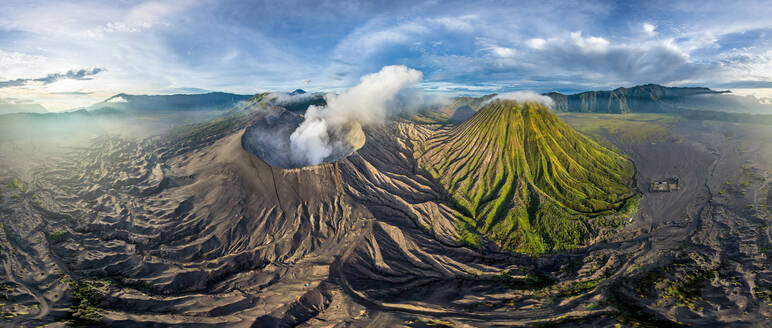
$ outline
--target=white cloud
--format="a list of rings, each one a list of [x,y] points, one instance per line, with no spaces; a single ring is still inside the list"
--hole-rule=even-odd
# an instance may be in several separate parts
[[[733,49],[730,51],[718,56],[718,77],[726,82],[736,80],[741,80],[772,81],[772,50],[748,49]]]
[[[541,38],[533,38],[526,41],[526,45],[531,48],[534,49],[539,49],[539,50],[544,48],[547,42],[545,39]]]
[[[574,45],[575,45],[584,52],[589,53],[603,53],[608,51],[609,41],[601,37],[590,37],[584,38],[581,31],[570,32],[570,38]]]
[[[472,85],[464,83],[459,83],[434,81],[435,82],[423,82],[418,85],[426,92],[431,93],[454,95],[479,95],[490,94],[492,89],[493,91],[502,87],[500,84],[492,83],[484,83],[477,85]]]
[[[493,47],[492,46],[491,51],[495,56],[506,58],[514,56],[517,53],[514,49],[506,47]]]
[[[128,100],[125,98],[121,96],[117,96],[119,97],[112,97],[106,101],[109,103],[128,103]]]
[[[657,26],[653,24],[648,22],[644,22],[642,25],[643,30],[646,34],[650,36],[654,36],[657,34],[656,30]]]
[[[721,47],[718,43],[718,38],[715,34],[706,31],[706,32],[691,34],[686,37],[678,38],[680,39],[677,43],[679,48],[686,52],[692,52],[697,50],[706,49],[717,49]],[[666,40],[669,43],[676,44],[676,42],[672,37]]]
[[[629,43],[613,43],[605,38],[597,36],[586,36],[580,31],[569,33],[567,37],[533,38],[525,42],[526,46],[508,61],[496,61],[500,71],[507,70],[529,76],[536,74],[556,80],[562,77],[573,79],[579,84],[581,79],[600,81],[619,84],[642,83],[663,83],[681,81],[695,76],[698,72],[698,66],[691,61],[688,54],[680,49],[672,40]]]
[[[453,17],[448,17],[430,18],[429,21],[439,24],[445,28],[451,30],[455,30],[465,32],[472,32],[474,29],[474,22],[478,16],[476,15],[463,15],[465,16]]]
[[[541,103],[550,108],[554,108],[554,104],[553,100],[549,97],[536,93],[532,91],[517,91],[513,92],[498,94],[487,102],[493,101],[498,99],[503,100],[513,100],[519,102],[534,102]]]

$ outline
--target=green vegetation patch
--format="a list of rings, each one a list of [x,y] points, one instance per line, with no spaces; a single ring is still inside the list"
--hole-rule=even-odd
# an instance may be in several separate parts
[[[6,284],[0,284],[0,300],[8,300],[11,293],[13,293],[14,289],[10,286]]]
[[[702,300],[699,292],[704,282],[708,281],[713,277],[714,273],[708,270],[693,270],[688,272],[680,279],[669,281],[661,294],[664,299],[673,299],[680,305],[685,306],[692,310],[701,310],[695,305]]]
[[[764,289],[758,288],[753,292],[754,296],[763,302],[768,303],[766,304],[772,305],[772,292],[768,289]]]
[[[700,292],[706,283],[714,278],[720,278],[719,272],[715,269],[693,268],[689,263],[693,264],[689,259],[677,259],[665,266],[652,269],[644,275],[637,279],[633,284],[638,297],[659,300],[655,303],[659,306],[672,302],[676,305],[686,307],[693,311],[702,311],[702,307],[697,305],[703,300]],[[722,279],[733,279],[733,277],[725,277]]]
[[[74,321],[78,322],[95,323],[100,321],[102,317],[102,310],[100,307],[103,299],[109,286],[109,282],[105,280],[87,279],[83,279],[78,281],[71,281],[70,286],[73,297],[70,315]]]
[[[580,295],[584,294],[593,290],[597,287],[597,285],[606,278],[602,277],[600,278],[593,279],[582,281],[569,283],[566,287],[561,289],[558,295],[562,297],[568,297]]]
[[[659,267],[648,272],[640,278],[636,280],[633,285],[635,290],[638,297],[643,298],[650,298],[656,296],[656,289],[655,284],[665,278],[664,273]]]
[[[474,230],[474,225],[470,224],[462,219],[458,219],[455,223],[458,235],[459,241],[464,246],[475,249],[478,249],[482,247],[482,239],[480,235]]]
[[[48,237],[50,241],[51,242],[56,244],[64,241],[67,239],[68,235],[67,231],[60,229],[57,229],[53,230],[48,233]]]
[[[18,179],[14,177],[9,180],[8,187],[15,190],[22,191],[23,188],[21,183]]]

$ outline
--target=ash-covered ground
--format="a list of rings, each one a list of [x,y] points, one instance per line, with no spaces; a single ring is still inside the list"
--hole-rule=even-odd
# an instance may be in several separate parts
[[[431,136],[436,125],[396,122],[365,129],[366,145],[343,160],[309,167],[286,169],[273,167],[243,147],[244,132],[262,118],[257,114],[236,120],[223,120],[172,137],[130,138],[107,136],[70,140],[58,137],[0,142],[0,266],[1,326],[105,325],[109,326],[346,327],[626,326],[699,326],[764,327],[772,320],[772,228],[770,224],[772,152],[772,133],[767,125],[680,120],[667,126],[670,136],[653,144],[607,134],[607,139],[634,161],[643,198],[638,212],[619,232],[572,251],[533,257],[500,251],[492,243],[479,250],[466,247],[457,242],[454,212],[441,188],[420,170],[413,156],[413,143]],[[648,193],[649,180],[679,176],[682,190],[668,193]]]

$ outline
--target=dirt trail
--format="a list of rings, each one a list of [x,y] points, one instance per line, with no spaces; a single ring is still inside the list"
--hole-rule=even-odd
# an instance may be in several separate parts
[[[3,261],[3,265],[5,269],[5,276],[10,282],[14,283],[16,287],[22,292],[32,296],[38,304],[39,310],[39,314],[33,318],[40,319],[44,317],[49,314],[49,305],[45,298],[40,293],[36,288],[28,286],[24,282],[19,280],[11,269],[12,265],[8,260]]]

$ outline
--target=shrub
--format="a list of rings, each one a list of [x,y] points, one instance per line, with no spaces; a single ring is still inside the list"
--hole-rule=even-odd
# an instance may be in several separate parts
[[[21,182],[16,178],[11,178],[8,184],[9,188],[15,189],[17,190],[21,190],[22,188]]]
[[[67,231],[60,229],[56,229],[49,232],[48,235],[49,240],[54,243],[58,243],[62,242],[67,239],[67,235],[68,235]]]
[[[70,282],[71,291],[73,296],[73,302],[71,308],[71,315],[73,319],[77,321],[94,322],[98,322],[102,317],[100,305],[104,297],[103,289],[109,286],[109,282],[103,280],[87,279]]]

